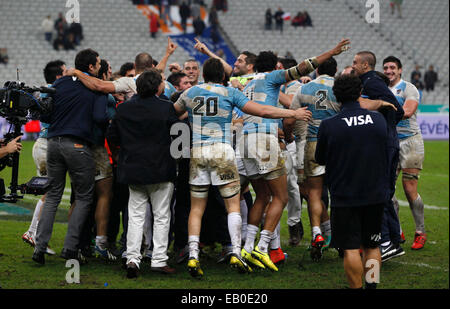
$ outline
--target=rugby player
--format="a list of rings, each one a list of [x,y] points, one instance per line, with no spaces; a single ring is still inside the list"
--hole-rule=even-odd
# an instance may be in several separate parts
[[[251,101],[239,91],[231,87],[226,87],[222,84],[225,78],[225,70],[220,60],[211,58],[206,61],[203,68],[203,76],[205,84],[194,86],[183,93],[174,105],[177,114],[182,116],[187,110],[193,133],[193,144],[190,163],[191,209],[188,224],[189,254],[188,269],[192,276],[197,277],[203,276],[203,271],[200,266],[199,257],[199,241],[202,217],[206,206],[209,187],[211,184],[218,186],[225,203],[228,213],[228,225],[233,251],[229,264],[243,272],[252,272],[251,268],[241,257],[241,229],[242,219],[240,213],[240,185],[234,150],[231,145],[230,128],[233,107],[237,107],[248,114],[269,118],[292,118],[307,120],[311,115],[305,108],[294,111],[281,109],[268,105],[263,106]]]
[[[397,173],[402,172],[402,180],[403,188],[409,204],[416,226],[414,241],[411,248],[415,250],[422,249],[427,239],[425,234],[424,217],[424,204],[420,195],[417,189],[419,174],[423,164],[424,158],[424,145],[422,136],[417,121],[417,110],[420,99],[420,94],[416,87],[412,84],[402,79],[402,64],[400,60],[392,55],[384,59],[383,64],[384,74],[389,78],[390,82],[389,87],[405,111],[403,119],[398,123],[397,128],[398,137],[400,141],[400,161]],[[398,213],[398,201],[394,200],[394,204],[397,204],[396,209]]]
[[[250,263],[263,268],[267,267],[273,271],[279,271],[271,260],[268,253],[268,247],[283,210],[288,200],[286,171],[277,138],[278,128],[278,120],[274,120],[244,115],[244,138],[240,146],[241,154],[245,154],[244,159],[244,164],[256,195],[254,204],[249,214],[247,232],[247,238],[241,254]],[[346,50],[351,41],[347,39],[343,39],[332,49],[319,56],[304,60],[298,65],[287,70],[275,70],[278,58],[271,52],[262,52],[258,55],[255,68],[258,73],[250,83],[244,88],[244,92],[249,99],[266,106],[277,106],[281,86],[290,81],[295,80],[313,71],[321,64],[333,56],[338,55]],[[262,216],[268,204],[264,226],[258,245],[254,247],[254,242]]]
[[[306,178],[306,185],[308,193],[308,206],[312,235],[310,256],[314,260],[321,259],[323,246],[328,246],[331,240],[331,228],[328,213],[322,198],[325,170],[325,166],[318,165],[315,159],[315,154],[317,142],[317,134],[321,121],[334,115],[340,111],[341,104],[337,102],[332,90],[334,83],[334,77],[337,71],[337,63],[334,58],[330,58],[317,68],[318,77],[306,85],[302,85],[294,98],[291,108],[294,109],[298,106],[307,106],[312,113],[312,118],[308,124],[306,142],[304,153],[304,171]],[[299,148],[299,153],[303,150]]]
[[[299,170],[303,171],[303,157],[302,152],[297,159],[296,146],[297,140],[292,142],[291,136],[285,136],[285,141],[287,142],[286,149],[284,152],[286,160],[286,167],[288,178],[288,200],[287,207],[288,217],[287,221],[289,233],[289,245],[294,246],[298,245],[303,236],[303,226],[301,220],[301,213],[302,205],[300,193],[302,189],[299,185],[304,181],[299,181],[299,177],[297,173]],[[294,96],[302,85],[297,79],[283,85],[280,90],[280,103],[286,108],[290,108]],[[295,59],[285,58],[278,59],[277,70],[290,68],[298,64]],[[302,124],[302,125],[306,133],[306,122],[302,121],[297,121]],[[271,256],[273,262],[275,257]],[[272,250],[269,252],[273,255]]]

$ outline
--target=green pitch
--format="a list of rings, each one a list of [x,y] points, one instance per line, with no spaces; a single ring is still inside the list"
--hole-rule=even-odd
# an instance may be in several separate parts
[[[66,282],[66,274],[69,269],[65,265],[65,261],[58,256],[61,251],[67,226],[67,214],[70,191],[69,182],[66,182],[67,189],[57,216],[50,245],[57,252],[57,256],[46,256],[46,266],[40,266],[31,260],[32,248],[21,241],[21,236],[28,228],[37,197],[27,196],[16,204],[6,206],[21,206],[21,212],[5,211],[5,205],[0,205],[0,287],[10,289],[68,289],[79,288],[110,289],[118,288],[143,289],[157,288],[170,289],[317,289],[324,288],[337,289],[347,287],[342,262],[335,250],[331,249],[325,252],[323,259],[319,263],[311,261],[306,248],[310,240],[309,223],[305,205],[302,213],[305,235],[300,246],[293,248],[288,246],[288,234],[285,211],[282,219],[282,248],[289,255],[286,264],[276,273],[265,271],[258,271],[248,275],[242,275],[225,265],[216,263],[216,256],[220,251],[220,245],[200,258],[205,275],[204,280],[197,280],[190,277],[185,264],[177,265],[171,258],[170,262],[177,270],[177,274],[169,276],[151,272],[149,263],[142,263],[140,277],[131,280],[126,278],[126,274],[119,263],[109,263],[92,257],[87,265],[81,266],[80,275],[81,284],[70,284]],[[421,251],[414,251],[410,249],[413,240],[414,224],[400,181],[397,186],[397,197],[401,201],[400,220],[407,240],[403,247],[407,254],[382,264],[379,288],[390,289],[449,289],[449,283],[449,150],[449,142],[425,142],[426,157],[419,184],[419,191],[425,203],[425,222],[429,240]],[[35,167],[31,156],[32,142],[24,142],[24,148],[21,155],[20,164],[19,183],[24,183],[35,175]],[[11,177],[11,168],[7,168],[0,173],[8,188]]]

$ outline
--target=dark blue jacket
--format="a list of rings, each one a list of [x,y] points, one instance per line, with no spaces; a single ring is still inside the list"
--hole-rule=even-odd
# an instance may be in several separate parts
[[[103,94],[92,92],[87,88],[78,80],[74,81],[72,77],[67,76],[56,80],[53,86],[57,90],[53,97],[53,106],[51,114],[41,120],[50,124],[48,131],[48,138],[67,135],[77,137],[90,143],[94,143],[93,134],[93,127],[94,121],[100,125],[104,125],[108,121],[107,112],[107,107],[108,97]]]
[[[385,117],[388,127],[388,146],[394,148],[399,149],[399,141],[396,127],[399,122],[403,118],[404,114],[404,110],[395,97],[384,81],[381,77],[377,75],[376,71],[370,71],[360,76],[363,86],[362,96],[369,99],[374,100],[382,100],[392,104],[398,109],[396,111],[390,108],[383,109],[379,112]]]
[[[384,117],[379,113],[366,110],[361,108],[358,102],[351,102],[342,105],[342,109],[340,113],[322,121],[318,133],[318,139],[315,156],[317,163],[326,166],[326,181],[329,187],[331,198],[331,207],[355,207],[385,203],[389,198],[389,183],[387,145],[387,126]]]

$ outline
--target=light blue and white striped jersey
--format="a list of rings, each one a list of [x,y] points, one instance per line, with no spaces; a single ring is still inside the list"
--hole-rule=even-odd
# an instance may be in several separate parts
[[[340,111],[341,105],[336,99],[332,90],[334,83],[334,78],[327,75],[320,75],[320,76],[308,83],[300,87],[292,102],[291,109],[297,109],[301,107],[308,107],[308,110],[312,112],[312,117],[308,124],[307,132],[306,141],[317,141],[317,134],[321,121],[335,115]]]
[[[231,136],[230,127],[232,119],[232,113],[234,108],[242,109],[249,100],[245,95],[238,90],[234,88],[212,83],[205,83],[203,84],[194,86],[190,88],[183,93],[175,104],[179,105],[181,109],[188,111],[189,120],[191,124],[193,136],[193,145],[196,146],[218,143],[227,143],[231,145]]]
[[[243,92],[249,99],[263,105],[269,105],[277,107],[278,103],[280,87],[287,82],[285,76],[285,70],[276,70],[268,73],[259,73],[248,83]],[[278,119],[268,119],[246,114],[244,116],[244,134],[251,133],[268,133],[276,135],[278,133],[277,129],[279,121]]]
[[[411,83],[403,80],[400,80],[397,84],[390,88],[400,105],[403,106],[407,100],[414,100],[420,104],[420,96],[419,92],[415,86]],[[416,112],[408,119],[401,120],[397,125],[397,133],[399,139],[405,139],[409,137],[420,133],[420,129],[417,123],[417,109]]]
[[[163,81],[165,82],[165,86],[164,95],[170,100],[171,97],[173,93],[175,93],[177,91],[173,85],[169,82],[167,81]]]
[[[295,80],[288,83],[286,84],[288,85],[282,85],[280,89],[281,92],[288,95],[292,94],[295,95],[300,87],[301,87],[302,83],[301,83],[297,80]]]

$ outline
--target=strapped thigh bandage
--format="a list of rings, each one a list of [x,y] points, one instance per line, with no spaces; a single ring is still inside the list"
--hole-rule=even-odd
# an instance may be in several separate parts
[[[204,186],[192,185],[190,187],[191,196],[198,198],[206,198],[208,197],[209,185]]]

